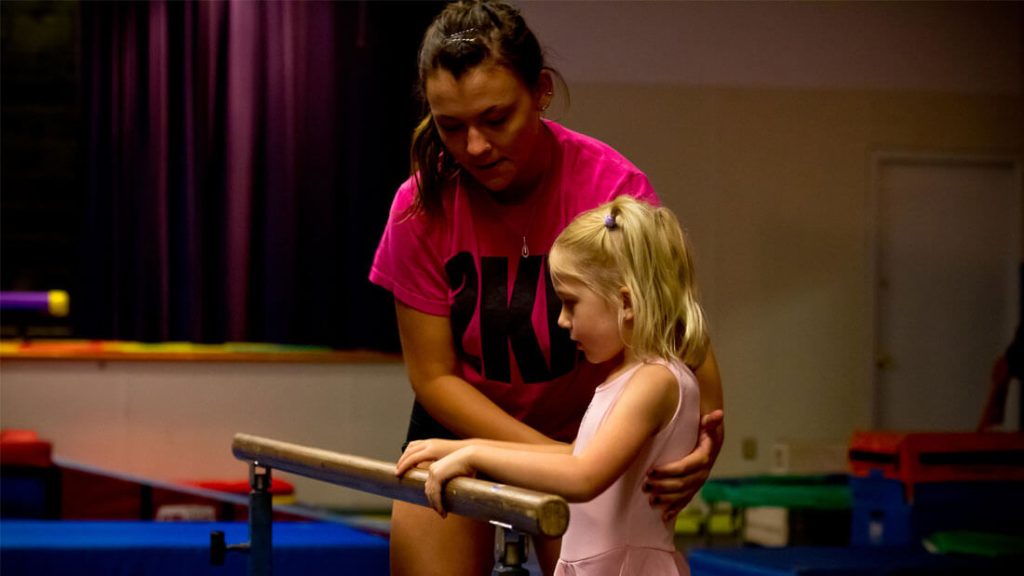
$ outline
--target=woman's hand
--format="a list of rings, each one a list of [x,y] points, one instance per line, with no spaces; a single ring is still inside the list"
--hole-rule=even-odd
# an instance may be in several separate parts
[[[663,508],[663,519],[668,521],[675,517],[695,496],[707,480],[724,441],[724,411],[715,410],[701,417],[700,429],[697,444],[693,451],[682,459],[653,469],[649,472],[643,490],[649,493],[651,506]]]
[[[405,451],[399,459],[396,465],[396,475],[401,476],[406,472],[423,462],[438,460],[467,445],[466,441],[438,439],[419,440],[413,441],[408,444]]]
[[[476,472],[471,463],[474,448],[470,446],[455,451],[435,462],[429,468],[429,474],[424,487],[429,504],[443,519],[448,515],[444,507],[443,498],[445,486],[450,479],[460,476],[474,476]]]

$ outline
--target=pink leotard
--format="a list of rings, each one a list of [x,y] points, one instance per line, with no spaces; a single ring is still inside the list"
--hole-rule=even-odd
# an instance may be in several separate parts
[[[679,401],[673,419],[647,443],[627,471],[604,492],[589,502],[570,505],[570,523],[562,540],[561,555],[555,572],[556,576],[666,576],[689,575],[689,568],[681,554],[676,550],[673,539],[673,525],[661,520],[661,510],[650,506],[646,495],[641,489],[647,473],[653,466],[678,460],[692,451],[696,443],[699,424],[699,389],[693,372],[679,361],[657,360],[672,371],[679,383]],[[578,454],[586,447],[615,405],[632,376],[642,363],[598,387],[581,424],[573,452]]]

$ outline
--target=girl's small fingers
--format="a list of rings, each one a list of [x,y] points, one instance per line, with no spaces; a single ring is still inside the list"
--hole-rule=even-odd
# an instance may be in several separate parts
[[[435,510],[442,518],[446,518],[448,512],[444,508],[440,500],[435,501],[433,506]]]
[[[415,466],[418,462],[414,457],[407,452],[401,456],[396,464],[396,475],[401,476],[411,468]]]
[[[427,498],[430,505],[442,518],[445,518],[447,513],[443,506],[440,490],[430,486],[427,491]]]
[[[399,459],[396,464],[396,476],[402,476],[408,468],[407,459],[404,454]]]

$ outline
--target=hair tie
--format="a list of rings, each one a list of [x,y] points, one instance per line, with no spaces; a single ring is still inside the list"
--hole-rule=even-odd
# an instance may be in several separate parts
[[[604,217],[604,225],[607,229],[611,230],[617,228],[616,219],[613,214],[609,214]]]

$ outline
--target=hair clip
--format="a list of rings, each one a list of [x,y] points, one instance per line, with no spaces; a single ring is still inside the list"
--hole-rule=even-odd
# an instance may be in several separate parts
[[[604,226],[609,230],[617,228],[616,219],[613,214],[609,214],[604,217]]]
[[[445,37],[445,41],[450,42],[469,42],[471,43],[477,41],[478,37],[478,30],[475,28],[469,28],[464,30],[450,34]]]

